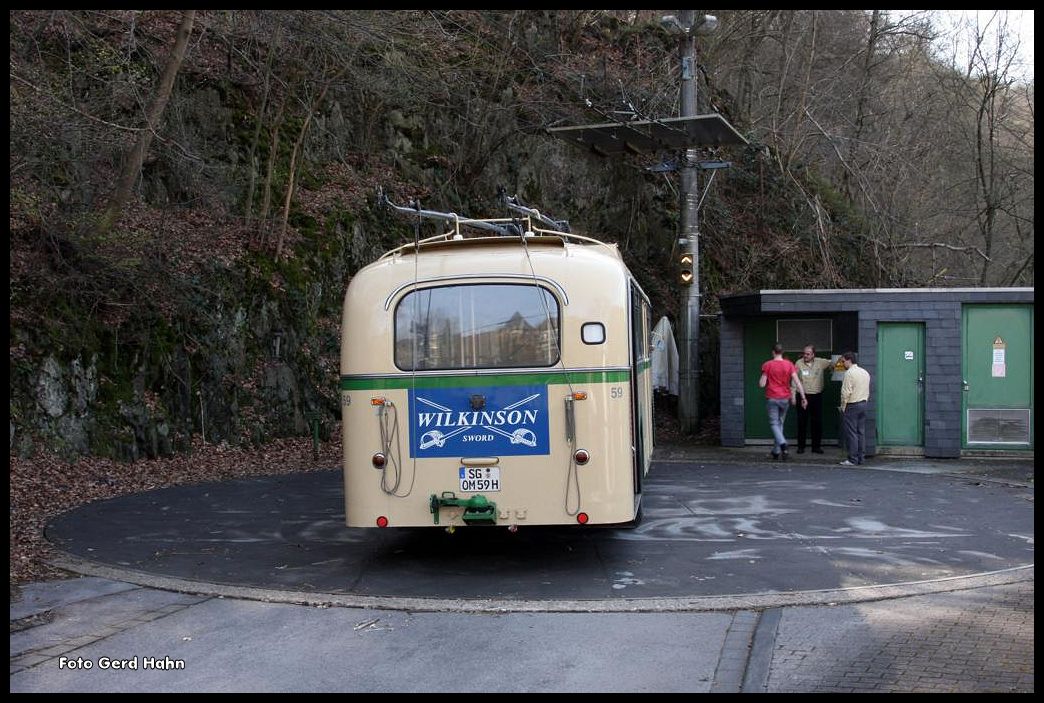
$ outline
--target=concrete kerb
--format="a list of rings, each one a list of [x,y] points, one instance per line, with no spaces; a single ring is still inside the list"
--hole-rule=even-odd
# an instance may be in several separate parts
[[[1009,478],[985,476],[974,473],[970,470],[956,470],[952,467],[940,467],[924,464],[902,464],[898,463],[869,465],[865,464],[858,467],[840,467],[837,463],[789,461],[786,466],[832,470],[845,469],[855,471],[882,471],[939,475],[956,479],[972,480],[988,483],[1025,488],[1034,486],[1032,482]],[[660,463],[695,463],[738,464],[749,466],[751,462],[738,459],[714,459],[713,460],[691,459],[656,459]]]
[[[768,460],[766,447],[718,448],[703,451],[671,447],[654,454],[653,461],[666,464],[740,464],[749,466],[752,460],[775,466],[785,466],[833,470],[872,471],[884,471],[940,475],[951,478],[966,479],[1025,488],[1032,487],[1033,459],[1028,457],[984,457],[938,460],[928,458],[886,454],[875,455],[865,464],[859,467],[842,467],[838,464],[844,456],[839,453],[834,457],[827,458],[822,455],[810,457],[791,455],[789,461],[784,464],[773,463]],[[1027,480],[1008,477],[988,475],[988,465],[994,463],[1024,467],[1019,470],[1031,477]]]
[[[901,583],[789,592],[737,594],[674,598],[571,600],[449,599],[370,596],[278,590],[202,582],[146,573],[104,565],[61,552],[49,562],[56,567],[77,573],[158,589],[196,595],[322,607],[340,607],[415,612],[524,613],[699,612],[753,610],[793,606],[830,606],[973,589],[1034,580],[1034,565],[1030,564],[997,571]]]

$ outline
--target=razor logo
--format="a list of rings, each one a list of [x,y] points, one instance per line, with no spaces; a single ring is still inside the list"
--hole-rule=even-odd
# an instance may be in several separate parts
[[[541,440],[546,444],[547,429],[546,410],[546,394],[531,392],[520,398],[517,386],[510,402],[497,408],[497,399],[503,404],[508,389],[482,389],[490,407],[479,410],[454,410],[451,405],[459,407],[470,389],[457,389],[414,395],[414,433],[416,449],[430,456],[448,455],[454,452],[455,438],[461,443],[480,443],[488,450],[499,454],[540,453]],[[521,393],[526,393],[531,388],[523,388]]]

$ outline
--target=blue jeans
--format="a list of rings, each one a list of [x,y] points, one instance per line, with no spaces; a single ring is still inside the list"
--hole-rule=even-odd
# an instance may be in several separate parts
[[[789,398],[783,398],[779,399],[766,399],[766,406],[770,427],[774,438],[773,455],[778,455],[786,444],[783,430],[783,426],[790,403]]]

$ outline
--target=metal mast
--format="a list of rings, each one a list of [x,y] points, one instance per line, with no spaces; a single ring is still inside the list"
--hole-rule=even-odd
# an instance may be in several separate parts
[[[699,404],[699,359],[698,354],[700,299],[699,265],[698,180],[696,162],[698,157],[696,149],[686,148],[680,170],[680,244],[691,257],[692,284],[681,288],[680,315],[682,338],[680,346],[678,415],[681,433],[694,434],[697,425]],[[697,81],[695,51],[694,10],[680,10],[679,15],[680,23],[684,30],[680,35],[679,52],[681,66],[680,117],[691,117],[697,114]]]
[[[698,343],[700,322],[699,243],[698,207],[699,203],[698,170],[728,168],[731,164],[725,161],[699,161],[697,146],[747,145],[748,141],[717,113],[697,114],[697,68],[695,44],[696,36],[712,33],[719,22],[711,15],[696,16],[694,10],[681,10],[678,15],[665,15],[660,22],[668,32],[680,34],[679,55],[681,66],[680,116],[676,118],[645,119],[565,127],[547,128],[548,133],[581,146],[602,157],[630,155],[650,155],[667,151],[682,152],[685,156],[677,166],[667,165],[647,169],[656,172],[680,170],[680,204],[679,243],[681,247],[681,284],[679,326],[682,338],[679,347],[679,418],[682,431],[690,435],[696,430],[699,401]]]

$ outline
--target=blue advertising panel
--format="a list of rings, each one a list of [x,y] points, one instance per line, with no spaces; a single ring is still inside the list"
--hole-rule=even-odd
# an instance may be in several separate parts
[[[419,389],[409,391],[410,417],[410,456],[418,458],[523,455],[549,455],[549,445],[547,387],[543,385]]]

